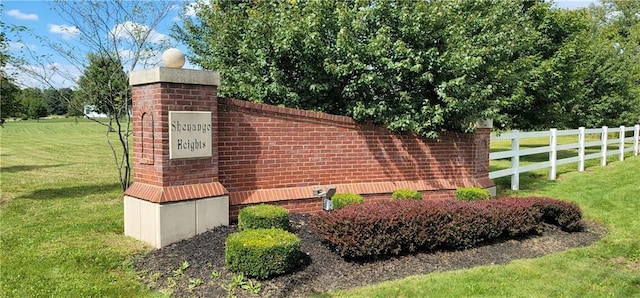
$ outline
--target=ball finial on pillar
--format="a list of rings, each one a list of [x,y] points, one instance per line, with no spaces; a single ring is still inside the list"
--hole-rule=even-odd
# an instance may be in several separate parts
[[[185,62],[185,57],[183,53],[179,49],[175,48],[169,48],[163,53],[162,58],[163,64],[164,62],[165,67],[174,68],[181,68],[184,66]]]

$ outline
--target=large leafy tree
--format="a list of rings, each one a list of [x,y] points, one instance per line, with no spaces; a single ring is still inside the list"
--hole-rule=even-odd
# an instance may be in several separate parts
[[[514,81],[515,87],[511,96],[499,102],[500,112],[495,119],[498,126],[522,129],[547,129],[551,127],[565,127],[569,119],[566,109],[567,101],[574,97],[578,91],[575,73],[576,61],[580,56],[580,50],[566,45],[572,44],[577,35],[588,27],[587,14],[585,10],[567,10],[551,9],[551,3],[539,1],[530,1],[526,11],[537,33],[533,47],[523,49],[517,56],[525,57],[528,64],[526,71],[520,73]]]
[[[494,118],[500,128],[531,129],[603,125],[618,125],[638,121],[639,37],[638,18],[640,14],[637,1],[605,0],[601,6],[578,10],[554,9],[550,1],[540,0],[518,1],[466,0],[404,1],[384,0],[314,1],[244,1],[214,0],[199,4],[196,17],[186,19],[183,26],[175,28],[174,34],[189,45],[191,61],[206,68],[220,70],[222,80],[221,95],[245,98],[254,101],[352,116],[360,120],[386,124],[391,130],[409,130],[432,138],[441,130],[470,131],[476,118]]]
[[[441,129],[469,131],[475,119],[497,116],[500,100],[511,95],[520,75],[530,67],[526,58],[516,55],[533,46],[538,34],[532,27],[525,6],[521,1],[459,0],[414,1],[374,0],[332,1],[237,1],[215,0],[208,5],[201,4],[197,17],[185,20],[184,25],[174,30],[176,36],[186,41],[191,52],[191,61],[206,68],[219,70],[222,78],[221,95],[237,96],[260,102],[348,115],[360,120],[386,124],[391,130],[410,131],[434,138]]]
[[[594,5],[589,9],[570,10],[550,9],[548,3],[538,2],[529,11],[540,36],[531,52],[535,58],[532,70],[519,80],[517,91],[510,101],[503,101],[502,116],[498,122],[511,122],[510,126],[525,129],[542,129],[550,127],[573,128],[580,126],[592,127],[605,125],[612,126],[627,125],[637,123],[640,118],[640,94],[638,88],[638,57],[638,28],[634,29],[637,25],[640,14],[640,5],[633,1],[606,0],[599,6]]]
[[[592,6],[588,11],[584,10],[588,26],[583,30],[577,32],[573,39],[563,45],[560,52],[564,54],[570,53],[573,69],[565,73],[566,77],[572,78],[573,94],[566,97],[562,107],[566,115],[566,126],[572,127],[583,126],[589,127],[606,125],[611,126],[628,125],[640,122],[640,42],[640,4],[634,1],[626,1],[608,0],[603,2],[601,6]]]

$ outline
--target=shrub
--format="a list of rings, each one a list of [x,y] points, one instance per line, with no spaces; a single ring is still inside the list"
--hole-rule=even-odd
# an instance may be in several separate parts
[[[392,194],[392,199],[395,200],[411,199],[415,199],[419,200],[422,199],[422,194],[419,192],[414,190],[406,189],[397,189],[399,190],[395,190]]]
[[[556,223],[569,229],[574,227],[581,217],[577,206],[551,199],[526,198],[524,199],[506,199],[479,201],[475,202],[404,200],[388,202],[379,202],[347,208],[331,213],[319,213],[311,218],[311,225],[315,232],[336,252],[343,257],[352,259],[377,257],[421,250],[430,250],[439,248],[452,249],[467,248],[482,242],[503,237],[519,237],[539,233],[542,222]]]
[[[245,207],[239,211],[238,218],[238,230],[266,228],[279,228],[285,230],[289,230],[289,216],[288,211],[284,208],[279,206],[263,204]]]
[[[246,275],[263,279],[273,276],[290,272],[296,268],[300,263],[301,257],[301,241],[295,234],[279,229],[251,229],[234,233],[228,236],[225,242],[225,264],[232,271],[237,272],[241,272]]]
[[[486,200],[491,199],[491,195],[489,190],[476,187],[467,187],[461,188],[456,189],[455,196],[457,200],[465,201],[469,201]]]
[[[538,208],[542,214],[543,221],[547,223],[559,226],[562,230],[571,232],[583,230],[582,214],[581,210],[575,203],[557,200],[550,198],[536,197],[532,197],[527,199],[530,200],[534,208]]]
[[[331,200],[332,200],[333,204],[333,209],[336,210],[343,208],[350,205],[359,204],[363,204],[364,200],[362,196],[358,194],[350,193],[338,193],[333,196]]]

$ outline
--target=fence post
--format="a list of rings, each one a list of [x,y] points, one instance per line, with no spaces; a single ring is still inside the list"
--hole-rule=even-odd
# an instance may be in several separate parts
[[[639,145],[640,147],[640,125],[635,125],[634,134],[634,156],[638,156],[640,150]]]
[[[624,156],[625,138],[625,126],[620,126],[619,143],[619,160],[622,161],[624,160]]]
[[[519,133],[518,129],[513,131],[514,136],[511,143],[511,149],[514,153],[511,162],[511,167],[514,171],[511,177],[511,190],[518,190],[519,188]]]
[[[601,166],[606,166],[607,164],[607,159],[608,139],[608,127],[603,125],[602,129],[601,140],[602,141],[601,150],[602,155],[601,156]]]
[[[557,152],[557,129],[555,128],[551,128],[550,131],[550,147],[549,160],[550,164],[549,177],[550,180],[555,180],[557,174],[556,170]]]
[[[580,172],[584,171],[585,163],[585,127],[579,127],[578,142],[579,147],[578,148],[578,160],[579,158],[578,167],[578,171]]]

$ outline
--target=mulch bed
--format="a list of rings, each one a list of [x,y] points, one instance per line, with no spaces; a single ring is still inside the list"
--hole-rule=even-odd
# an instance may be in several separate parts
[[[575,247],[587,246],[601,238],[606,232],[603,227],[593,222],[586,221],[584,231],[571,233],[564,232],[555,226],[545,225],[542,234],[522,239],[497,241],[466,250],[425,252],[368,262],[346,261],[330,251],[311,230],[306,223],[309,215],[290,214],[293,231],[302,239],[302,250],[307,256],[307,265],[292,273],[261,281],[261,289],[258,296],[239,286],[234,287],[232,282],[236,274],[227,270],[224,265],[224,241],[229,234],[236,231],[236,226],[219,227],[189,239],[178,242],[136,258],[133,262],[140,275],[141,280],[151,288],[165,292],[171,292],[173,297],[226,297],[231,290],[238,297],[300,297],[336,289],[346,289],[414,275],[468,268],[483,265],[504,264],[516,259],[534,258]],[[190,265],[182,274],[174,272],[186,261]],[[217,277],[212,277],[212,272],[219,273]]]

